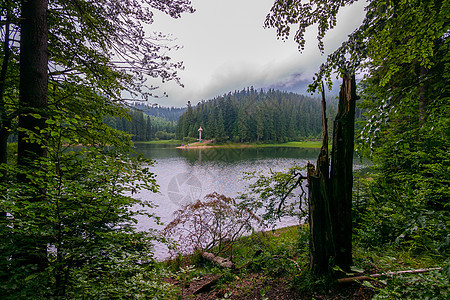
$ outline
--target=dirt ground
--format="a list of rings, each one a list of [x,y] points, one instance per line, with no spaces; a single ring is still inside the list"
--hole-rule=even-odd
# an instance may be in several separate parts
[[[193,281],[187,286],[183,286],[183,284],[174,280],[169,280],[169,282],[181,288],[181,299],[196,299],[209,300],[224,299],[263,300],[300,299],[372,299],[375,293],[373,289],[369,288],[357,283],[335,285],[335,286],[326,291],[307,294],[301,294],[297,292],[289,286],[285,279],[275,279],[257,274],[246,274],[244,278],[236,276],[235,280],[219,286],[215,284],[220,275],[208,275]],[[211,286],[198,290],[202,287],[211,282]]]

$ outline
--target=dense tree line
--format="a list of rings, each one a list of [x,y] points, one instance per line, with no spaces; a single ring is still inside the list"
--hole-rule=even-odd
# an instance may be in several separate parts
[[[163,117],[148,115],[142,111],[133,108],[128,111],[128,116],[124,117],[106,117],[104,123],[113,128],[130,134],[133,141],[169,140],[175,138],[176,125],[176,121],[171,121]],[[166,111],[171,109],[163,108]],[[149,110],[153,112],[153,109]]]
[[[321,105],[319,100],[307,96],[284,92],[271,89],[267,91],[249,88],[237,91],[210,100],[201,102],[193,108],[189,102],[187,110],[180,118],[177,127],[177,137],[180,139],[184,137],[197,137],[199,126],[203,128],[202,138],[209,139],[214,139],[218,142],[232,141],[237,142],[285,142],[302,139],[321,137]],[[334,114],[336,105],[330,105],[330,114]]]

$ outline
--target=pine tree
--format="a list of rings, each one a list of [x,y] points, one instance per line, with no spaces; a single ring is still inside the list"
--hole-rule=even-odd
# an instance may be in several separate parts
[[[248,140],[249,136],[248,115],[247,111],[248,110],[243,107],[242,106],[240,110],[239,108],[238,116],[237,127],[240,140],[241,143]]]
[[[217,113],[217,118],[215,134],[214,138],[218,143],[222,143],[226,141],[227,138],[225,134],[224,122],[222,110],[220,109],[216,109]]]
[[[153,140],[154,134],[152,131],[152,129],[151,120],[149,116],[147,116],[146,121],[146,141],[150,141]]]

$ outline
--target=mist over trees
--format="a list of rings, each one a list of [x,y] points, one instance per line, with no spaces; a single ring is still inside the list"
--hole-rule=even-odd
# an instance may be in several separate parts
[[[203,101],[193,108],[189,102],[187,110],[180,118],[177,125],[177,138],[181,139],[185,137],[198,137],[198,130],[201,125],[203,129],[202,139],[213,139],[217,142],[285,142],[297,140],[320,138],[322,130],[321,115],[321,104],[319,99],[297,94],[274,90],[256,90],[251,87],[221,96],[208,101]],[[329,115],[333,115],[336,111],[336,101],[330,101]]]
[[[161,118],[173,122],[177,122],[180,116],[186,111],[186,107],[167,107],[161,106],[157,104],[152,105],[148,105],[142,102],[135,102],[130,106],[137,110],[142,112],[147,115]]]

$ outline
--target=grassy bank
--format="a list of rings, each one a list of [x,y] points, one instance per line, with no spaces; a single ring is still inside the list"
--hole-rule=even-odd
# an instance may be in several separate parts
[[[182,144],[182,141],[180,140],[157,140],[152,141],[136,142],[133,143],[138,144],[153,144],[170,145],[178,145]]]

